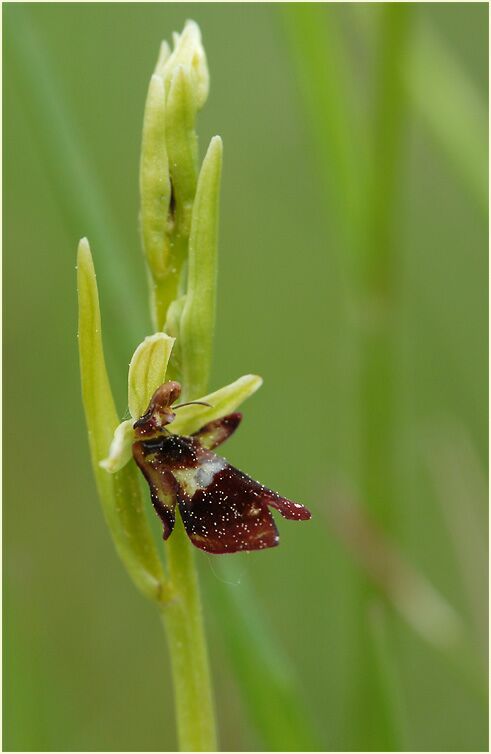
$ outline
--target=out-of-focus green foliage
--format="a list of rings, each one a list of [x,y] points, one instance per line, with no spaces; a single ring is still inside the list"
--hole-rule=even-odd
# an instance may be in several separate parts
[[[138,157],[147,84],[161,40],[193,17],[202,29],[213,84],[206,109],[197,117],[201,144],[207,144],[217,129],[224,139],[216,338],[210,390],[251,371],[263,375],[264,386],[244,408],[244,423],[224,451],[234,464],[314,510],[312,523],[294,527],[280,521],[281,545],[277,550],[225,559],[198,554],[211,647],[222,749],[302,748],[350,749],[368,724],[363,700],[372,699],[373,725],[365,741],[381,742],[388,732],[407,749],[483,749],[487,740],[484,663],[486,630],[487,272],[486,182],[478,166],[486,164],[487,6],[476,4],[415,4],[405,26],[402,71],[390,71],[394,53],[383,45],[383,6],[320,5],[291,25],[282,5],[169,4],[13,4],[5,8],[4,94],[5,454],[5,641],[4,748],[12,750],[158,750],[175,748],[169,662],[152,607],[133,589],[109,545],[90,470],[78,381],[74,253],[79,236],[88,234],[95,249],[104,333],[113,349],[107,356],[121,419],[125,419],[127,366],[135,347],[152,328],[140,315],[146,310],[146,288],[138,232]],[[396,281],[392,310],[393,455],[386,461],[392,494],[381,509],[339,520],[339,511],[354,498],[365,507],[360,427],[377,409],[359,398],[360,327],[378,312],[367,306],[357,267],[376,235],[365,236],[368,186],[384,191],[388,177],[393,188],[382,259],[388,259]],[[465,644],[441,646],[430,640],[434,608],[445,604],[457,615]],[[380,134],[395,138],[387,122],[374,133],[376,102],[391,113],[393,81],[404,108],[398,121],[397,160],[389,163]],[[386,565],[402,563],[438,596],[419,603]],[[300,700],[289,731],[277,718],[296,696]],[[240,618],[252,597],[256,607]]]

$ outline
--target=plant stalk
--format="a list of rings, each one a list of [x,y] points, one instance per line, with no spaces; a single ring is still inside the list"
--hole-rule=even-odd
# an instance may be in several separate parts
[[[192,547],[187,537],[178,510],[174,530],[166,545],[167,564],[171,586],[171,598],[162,608],[161,614],[167,637],[172,668],[179,747],[180,751],[217,751],[217,742],[212,688],[199,586]]]
[[[211,355],[216,281],[216,244],[221,156],[221,139],[213,138],[198,178],[198,155],[195,125],[197,111],[202,107],[208,95],[209,77],[199,27],[188,20],[181,35],[175,34],[173,51],[164,43],[149,87],[144,115],[140,169],[141,224],[143,247],[147,262],[151,314],[154,327],[177,339],[165,377],[177,380],[182,386],[181,400],[197,399],[206,392]],[[176,506],[175,528],[165,547],[170,597],[161,603],[161,615],[167,638],[172,666],[179,746],[181,751],[216,751],[216,735],[212,688],[198,580],[193,551]],[[197,281],[193,271],[196,267],[202,273]]]

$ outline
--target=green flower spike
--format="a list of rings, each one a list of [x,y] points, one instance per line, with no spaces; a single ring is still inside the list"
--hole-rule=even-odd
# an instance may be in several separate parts
[[[148,267],[153,321],[156,329],[163,330],[170,304],[183,293],[185,266],[191,229],[192,211],[198,177],[198,148],[195,130],[196,115],[207,99],[209,87],[209,77],[206,59],[198,26],[193,21],[187,21],[182,35],[174,34],[174,49],[172,54],[167,43],[163,43],[155,70],[150,82],[144,117],[140,168],[141,220],[142,243]]]

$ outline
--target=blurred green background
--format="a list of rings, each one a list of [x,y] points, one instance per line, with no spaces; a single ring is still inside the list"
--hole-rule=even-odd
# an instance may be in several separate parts
[[[246,407],[244,424],[225,450],[227,457],[254,477],[311,507],[314,520],[302,526],[280,521],[281,545],[277,550],[219,558],[197,553],[205,606],[222,750],[370,749],[478,750],[487,748],[487,178],[488,4],[49,4],[4,4],[4,666],[4,750],[172,750],[176,747],[169,662],[157,613],[134,589],[118,561],[103,520],[92,477],[80,395],[76,331],[75,249],[80,236],[89,236],[98,275],[107,359],[123,417],[127,366],[136,344],[151,331],[137,227],[139,138],[146,90],[160,42],[191,17],[201,25],[211,73],[211,95],[199,119],[201,151],[216,132],[224,138],[225,157],[222,192],[218,316],[212,388],[252,371],[263,376],[265,385]]]

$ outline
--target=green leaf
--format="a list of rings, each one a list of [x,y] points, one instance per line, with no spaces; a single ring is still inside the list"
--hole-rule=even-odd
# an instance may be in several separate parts
[[[92,464],[97,486],[105,517],[118,553],[132,579],[140,591],[152,600],[162,599],[163,571],[143,508],[136,468],[133,464],[126,465],[118,474],[110,475],[98,465],[107,454],[118,419],[106,369],[102,342],[99,303],[96,278],[88,240],[82,239],[79,245],[77,260],[77,274],[79,305],[79,350],[83,400],[88,430]]]

